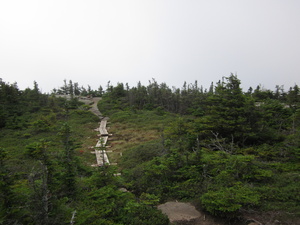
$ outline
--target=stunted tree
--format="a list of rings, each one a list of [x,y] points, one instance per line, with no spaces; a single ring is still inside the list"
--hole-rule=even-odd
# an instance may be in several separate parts
[[[10,223],[14,220],[13,215],[14,207],[13,198],[13,194],[11,186],[12,186],[12,180],[11,175],[7,167],[7,152],[4,148],[0,147],[0,218],[3,220],[1,221],[8,224]]]
[[[63,174],[64,174],[63,179],[64,186],[63,188],[66,196],[71,197],[75,196],[76,190],[76,179],[75,181],[76,171],[74,155],[75,146],[74,141],[71,135],[72,134],[71,129],[71,128],[67,122],[65,123],[64,123],[60,129],[59,135],[61,138],[62,143],[64,148],[64,158],[63,165],[64,169]]]
[[[74,85],[74,94],[75,96],[79,96],[81,93],[81,91],[77,82],[75,82]]]
[[[206,119],[205,123],[209,125],[211,131],[220,138],[226,138],[228,141],[237,143],[243,145],[247,139],[251,132],[252,125],[256,121],[250,121],[253,119],[251,114],[254,113],[254,102],[243,94],[240,85],[240,81],[235,75],[231,74],[229,77],[225,77],[225,81],[219,82],[215,89],[215,94],[208,97],[207,101],[208,105],[208,110]]]
[[[70,97],[71,95],[71,99],[73,99],[74,95],[74,86],[72,80],[69,80],[69,86],[68,86]]]
[[[102,97],[102,96],[104,92],[103,87],[100,85],[98,89],[98,96],[101,97]]]
[[[294,87],[291,87],[287,95],[287,101],[290,106],[290,107],[295,108],[299,107],[300,105],[300,87],[299,89],[298,85],[294,85]]]
[[[50,200],[51,192],[49,186],[51,182],[52,172],[51,166],[51,162],[49,158],[48,147],[50,143],[44,140],[40,140],[39,142],[35,142],[31,144],[26,146],[27,154],[34,159],[38,161],[39,165],[37,165],[39,169],[35,171],[33,171],[29,177],[29,181],[33,190],[32,202],[31,207],[34,213],[34,219],[37,224],[46,224],[44,225],[50,224],[49,218],[50,216],[50,204],[51,198]]]

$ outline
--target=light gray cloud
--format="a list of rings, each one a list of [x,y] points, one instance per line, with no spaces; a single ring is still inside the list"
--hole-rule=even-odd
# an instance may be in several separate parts
[[[299,12],[300,2],[295,0],[238,0],[185,1],[181,0],[114,0],[110,1],[56,0],[51,1],[31,0],[0,1],[0,77],[9,82],[17,81],[21,90],[32,85],[35,79],[42,90],[47,92],[56,87],[62,85],[63,79],[70,79],[83,85],[89,84],[95,89],[100,85],[105,86],[109,79],[114,85],[118,82],[129,83],[132,87],[139,81],[145,84],[154,77],[158,82],[165,82],[170,86],[181,87],[184,81],[192,83],[196,80],[205,87],[232,73],[237,73],[245,88],[261,84],[267,88],[274,89],[275,85],[283,85],[287,88],[298,82],[300,75],[300,65],[298,61],[300,54],[300,16]]]

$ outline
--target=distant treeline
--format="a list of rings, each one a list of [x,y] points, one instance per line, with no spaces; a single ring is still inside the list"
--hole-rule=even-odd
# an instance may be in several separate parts
[[[86,88],[83,86],[79,86],[78,82],[74,82],[71,80],[70,79],[68,83],[67,80],[64,80],[64,85],[58,89],[54,88],[52,91],[53,94],[61,95],[80,96],[86,96],[97,97],[101,97],[104,92],[104,91],[101,85],[99,87],[97,90],[93,90],[89,84],[87,88]]]
[[[35,112],[49,103],[48,96],[41,94],[37,84],[35,81],[33,89],[28,88],[22,91],[18,89],[17,83],[12,84],[6,83],[0,78],[0,128],[6,126],[16,126],[17,122],[19,116],[27,112]]]
[[[189,85],[185,84],[182,89],[176,88],[170,89],[165,83],[159,84],[154,80],[150,81],[148,86],[144,86],[138,83],[137,87],[130,88],[119,83],[115,86],[108,86],[103,99],[100,103],[101,111],[110,114],[115,111],[128,109],[133,110],[157,110],[165,111],[182,115],[192,115],[201,120],[202,126],[207,128],[203,129],[202,133],[210,132],[212,131],[222,137],[231,139],[233,135],[236,142],[242,145],[248,143],[265,142],[268,138],[261,138],[269,136],[269,141],[278,138],[278,132],[290,127],[293,122],[290,117],[296,113],[300,103],[300,90],[298,86],[291,87],[288,92],[284,92],[282,86],[276,86],[276,91],[262,89],[259,85],[254,91],[251,86],[247,92],[243,92],[240,86],[241,82],[235,75],[231,74],[229,77],[225,77],[214,86],[213,82],[208,90],[203,90],[203,88],[198,86],[197,82]],[[271,128],[265,124],[272,124]]]
[[[153,109],[159,107],[170,112],[185,114],[189,114],[190,112],[201,111],[198,105],[203,105],[208,97],[218,93],[222,89],[238,89],[242,94],[242,89],[240,87],[240,82],[236,75],[230,74],[232,75],[226,78],[224,77],[215,84],[212,82],[209,88],[205,88],[196,81],[194,84],[190,84],[184,83],[182,88],[173,87],[171,88],[165,83],[158,84],[155,79],[149,80],[149,84],[146,86],[138,82],[136,87],[129,87],[128,82],[127,84],[119,83],[114,87],[110,82],[107,83],[106,90],[100,85],[97,90],[93,90],[90,85],[86,88],[71,80],[64,80],[64,85],[57,89],[53,89],[52,93],[54,94],[76,96],[83,96],[100,97],[104,94],[110,95],[114,99],[120,101],[122,107],[129,107],[137,109]],[[278,100],[290,106],[292,106],[299,103],[300,90],[297,84],[285,91],[282,85],[276,85],[274,92],[259,85],[254,89],[251,87],[245,92],[243,94],[251,98],[257,102],[263,101],[267,99],[271,99]],[[227,84],[229,80],[233,84]],[[231,87],[227,85],[236,85]]]
[[[76,108],[79,104],[78,100],[74,98],[72,101],[66,102],[65,100],[61,99],[57,101],[54,101],[55,95],[49,95],[41,93],[41,92],[36,81],[33,82],[33,88],[27,88],[24,90],[19,90],[17,83],[12,83],[14,84],[7,83],[0,78],[0,128],[4,127],[13,128],[19,128],[24,126],[25,122],[23,121],[21,116],[26,115],[37,112],[44,108],[53,109],[66,105],[70,108]]]

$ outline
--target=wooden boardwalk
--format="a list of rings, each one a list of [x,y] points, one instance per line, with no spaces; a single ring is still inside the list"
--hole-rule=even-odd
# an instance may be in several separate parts
[[[98,148],[105,147],[108,139],[108,136],[101,136],[98,141],[95,147]]]
[[[108,118],[106,117],[101,120],[99,128],[97,130],[99,131],[100,135],[100,137],[95,147],[95,151],[97,163],[97,166],[110,165],[110,164],[105,148],[106,150],[106,144],[108,140],[108,132],[106,128]]]
[[[107,122],[108,118],[106,117],[102,119],[100,123],[99,131],[101,136],[108,136],[108,133],[106,127]]]
[[[107,154],[105,150],[95,150],[96,158],[97,162],[97,166],[110,165],[110,164]]]
[[[97,166],[110,165],[110,163],[107,155],[106,146],[106,142],[107,144],[109,134],[106,128],[108,117],[106,117],[102,118],[102,115],[98,108],[97,103],[103,98],[97,97],[93,98],[79,97],[80,101],[86,103],[84,104],[91,105],[92,103],[92,108],[91,106],[90,111],[100,118],[101,120],[99,128],[95,129],[95,130],[100,132],[100,137],[98,141],[95,146],[95,151],[93,152],[96,156],[96,158],[97,164],[91,166]],[[59,97],[63,97],[67,99],[71,98],[72,97],[68,95],[65,95],[61,96],[57,96]]]

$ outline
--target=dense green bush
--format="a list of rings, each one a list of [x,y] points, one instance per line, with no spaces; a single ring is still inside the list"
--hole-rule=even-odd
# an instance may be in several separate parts
[[[231,187],[226,188],[222,188],[215,191],[209,191],[201,196],[201,202],[207,211],[208,211],[215,215],[231,216],[243,207],[256,205],[259,203],[260,195],[249,187],[243,185],[238,183]]]

